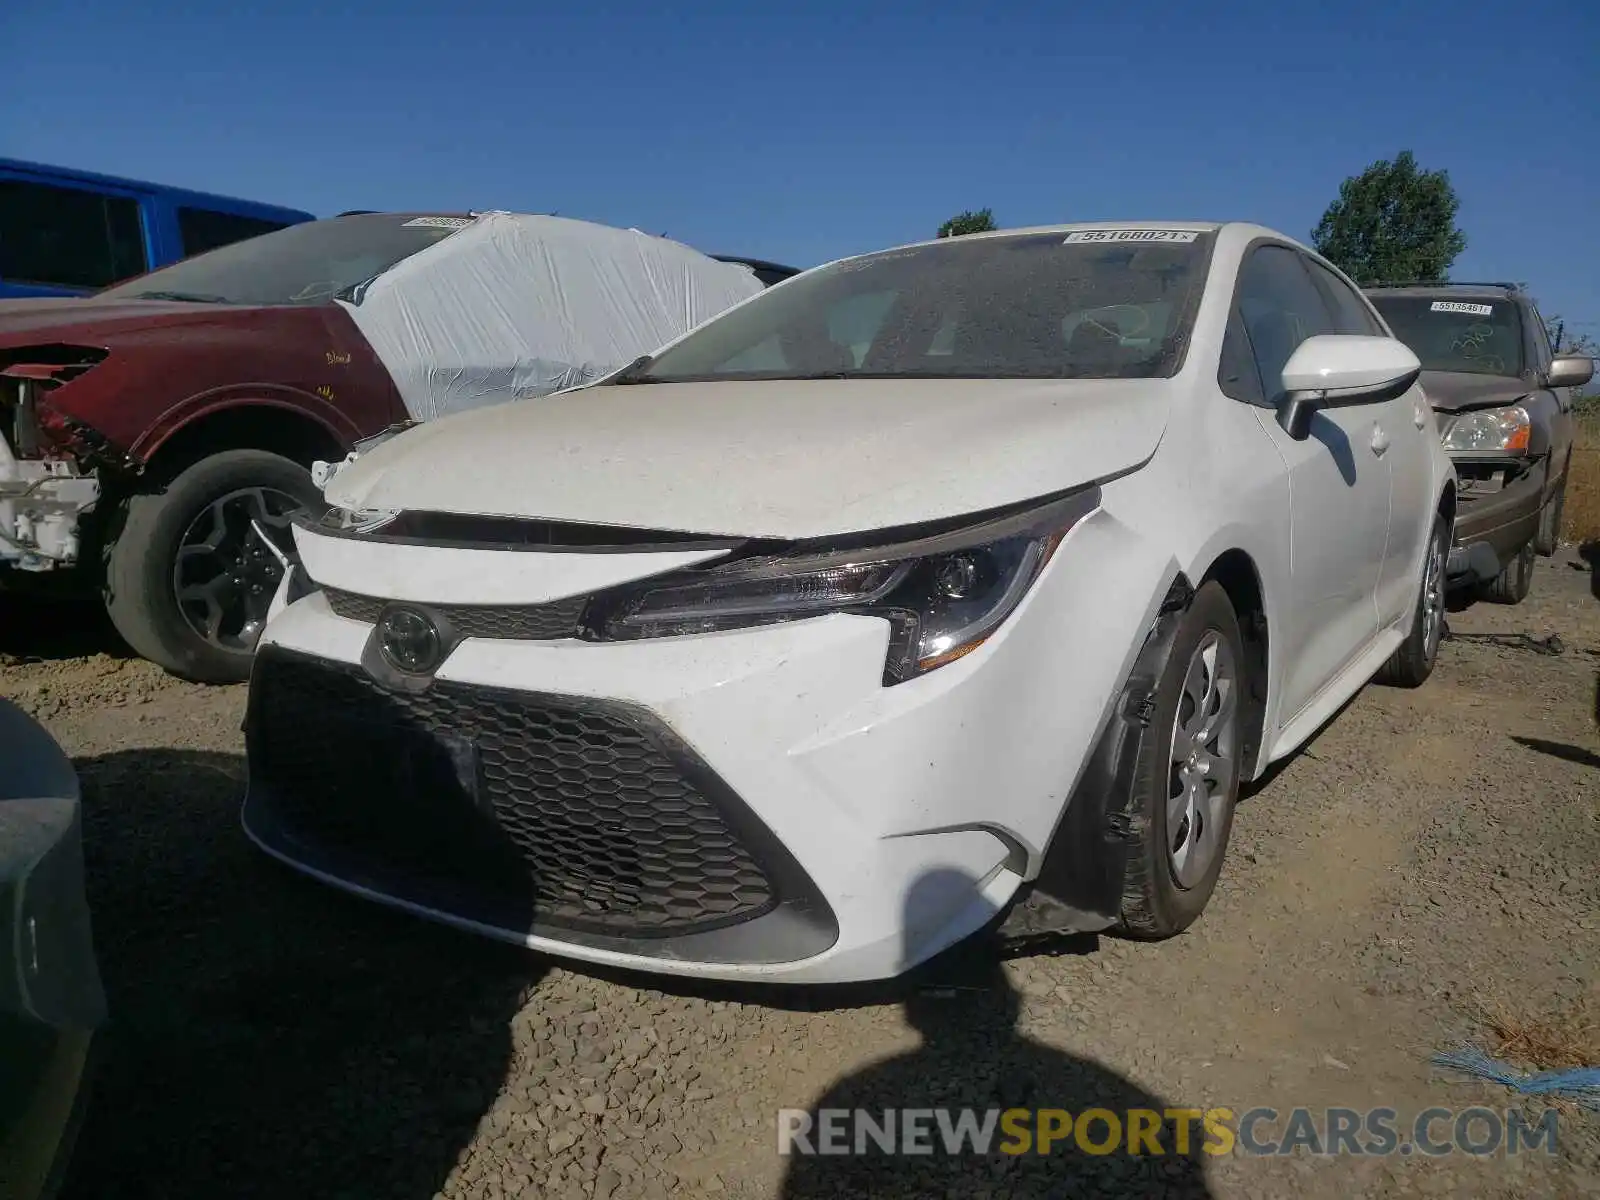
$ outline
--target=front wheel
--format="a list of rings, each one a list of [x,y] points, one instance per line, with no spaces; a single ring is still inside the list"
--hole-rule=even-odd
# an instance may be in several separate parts
[[[1537,549],[1534,541],[1530,541],[1520,548],[1516,555],[1497,577],[1486,584],[1482,590],[1483,597],[1498,604],[1513,605],[1521,603],[1530,594],[1534,575]]]
[[[1210,581],[1198,590],[1174,633],[1171,650],[1155,689],[1150,731],[1139,753],[1131,807],[1140,836],[1126,868],[1119,929],[1129,936],[1147,939],[1165,938],[1186,929],[1204,910],[1219,878],[1240,783],[1247,667],[1237,616],[1224,588]]]
[[[282,571],[278,556],[262,540],[260,530],[281,550],[292,551],[289,517],[298,509],[316,504],[320,496],[307,471],[292,460],[260,450],[231,450],[205,457],[178,474],[161,490],[132,496],[106,558],[106,609],[117,631],[135,652],[177,676],[197,682],[223,683],[244,681]]]
[[[1411,625],[1406,638],[1376,675],[1377,681],[1392,686],[1412,688],[1421,686],[1431,675],[1445,628],[1446,594],[1446,571],[1451,531],[1449,523],[1441,513],[1436,518],[1429,540]]]
[[[1535,544],[1539,555],[1546,557],[1553,556],[1557,550],[1564,518],[1564,506],[1568,474],[1570,473],[1570,457],[1569,466],[1556,493],[1541,512],[1540,522]]]

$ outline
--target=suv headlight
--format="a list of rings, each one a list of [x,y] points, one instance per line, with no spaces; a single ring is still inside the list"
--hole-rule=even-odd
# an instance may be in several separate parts
[[[878,616],[890,622],[891,638],[883,679],[887,687],[948,664],[978,648],[1015,610],[1070,529],[1099,507],[1100,493],[1096,487],[1017,514],[916,540],[845,548],[796,548],[793,553],[744,558],[724,565],[686,570],[623,589],[595,602],[588,621],[592,636],[605,641],[688,635],[777,623],[834,613]]]
[[[1443,435],[1443,445],[1448,452],[1461,454],[1526,455],[1531,445],[1531,418],[1526,409],[1519,405],[1468,412],[1457,415],[1446,425]]]

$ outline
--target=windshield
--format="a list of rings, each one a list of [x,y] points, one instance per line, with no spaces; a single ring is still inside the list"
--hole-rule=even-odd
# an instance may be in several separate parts
[[[620,383],[835,377],[1134,378],[1171,375],[1176,369],[1204,280],[1212,233],[1180,230],[1097,230],[949,240],[847,260],[798,276],[709,322],[642,366],[617,378]]]
[[[363,283],[471,222],[464,217],[422,217],[381,214],[334,218],[302,223],[201,254],[97,293],[105,299],[176,299],[248,305],[284,305],[322,303]]]
[[[1521,322],[1516,303],[1492,298],[1452,299],[1434,296],[1368,296],[1398,338],[1416,354],[1425,370],[1515,377],[1521,374],[1524,365]]]

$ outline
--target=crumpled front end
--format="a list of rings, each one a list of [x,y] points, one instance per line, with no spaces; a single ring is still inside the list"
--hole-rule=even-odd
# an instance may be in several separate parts
[[[73,567],[83,554],[83,518],[93,510],[102,493],[96,464],[123,457],[91,428],[65,414],[52,403],[54,394],[104,361],[106,351],[64,344],[0,349],[0,569],[41,572]]]

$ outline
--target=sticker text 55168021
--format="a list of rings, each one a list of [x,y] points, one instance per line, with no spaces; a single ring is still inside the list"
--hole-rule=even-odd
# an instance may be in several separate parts
[[[1455,301],[1435,301],[1430,306],[1430,311],[1444,313],[1454,313],[1485,316],[1491,315],[1493,311],[1492,306],[1487,304]]]
[[[1193,243],[1199,235],[1199,231],[1175,229],[1105,229],[1101,230],[1080,230],[1069,233],[1062,244],[1101,243]]]

